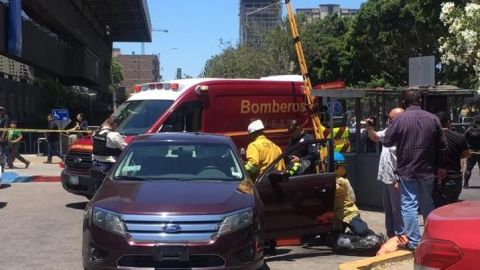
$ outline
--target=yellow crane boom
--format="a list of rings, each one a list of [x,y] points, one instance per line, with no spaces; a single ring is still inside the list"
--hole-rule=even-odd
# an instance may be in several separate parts
[[[324,139],[323,132],[325,128],[322,125],[317,110],[314,96],[311,95],[312,87],[305,58],[295,18],[290,2],[290,0],[284,0],[287,8],[288,19],[290,26],[294,42],[297,57],[300,68],[301,74],[303,78],[306,101],[311,117],[313,124],[314,133],[316,139]]]

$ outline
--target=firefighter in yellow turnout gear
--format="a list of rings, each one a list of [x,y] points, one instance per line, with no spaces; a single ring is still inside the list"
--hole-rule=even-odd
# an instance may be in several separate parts
[[[357,234],[363,235],[367,233],[368,228],[367,224],[360,219],[360,214],[355,202],[356,201],[354,192],[349,181],[345,176],[346,175],[345,164],[345,158],[340,153],[336,152],[334,157],[335,165],[336,184],[335,201],[335,217],[334,230],[339,231],[344,231],[346,226],[351,223],[353,219],[357,217],[360,223],[357,229],[355,230]]]
[[[282,154],[282,150],[275,144],[267,138],[263,132],[265,128],[261,120],[256,120],[251,123],[248,127],[248,132],[251,142],[248,146],[246,153],[247,163],[245,164],[245,168],[248,173],[253,181],[262,173],[263,173],[270,164],[278,157]],[[281,171],[285,169],[285,165],[282,159],[275,166],[275,170]]]
[[[359,210],[355,203],[355,197],[354,192],[348,179],[345,177],[346,173],[345,164],[346,166],[345,158],[341,153],[335,152],[334,160],[335,164],[336,187],[335,198],[335,215],[333,231],[332,243],[336,249],[353,251],[368,250],[376,251],[385,240],[383,236],[375,234],[372,230],[369,229],[367,223],[361,219]],[[349,228],[349,233],[344,233],[347,227]]]

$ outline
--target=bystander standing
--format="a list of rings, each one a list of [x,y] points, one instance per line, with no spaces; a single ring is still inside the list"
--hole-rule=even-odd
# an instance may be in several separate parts
[[[397,146],[397,171],[399,175],[399,182],[401,197],[401,209],[404,225],[404,229],[408,239],[407,248],[412,249],[416,248],[421,238],[417,215],[419,206],[425,222],[430,212],[434,209],[432,194],[435,175],[442,181],[446,176],[446,169],[447,147],[446,142],[439,119],[434,115],[421,109],[421,96],[420,92],[412,89],[409,89],[403,92],[403,103],[407,110],[395,118],[390,125],[385,134],[383,141],[383,145],[387,147]]]
[[[78,138],[80,138],[87,135],[88,133],[88,122],[85,118],[83,113],[78,113],[76,117],[76,119],[75,126],[72,128],[68,130],[73,131],[80,130],[84,130],[87,132],[79,132],[76,134]]]
[[[23,156],[21,156],[19,152],[20,142],[22,141],[23,137],[20,131],[16,130],[17,126],[17,122],[15,120],[11,120],[10,123],[10,128],[7,132],[7,145],[9,153],[8,152],[7,164],[10,169],[14,169],[14,163],[15,159],[19,159],[21,162],[25,164],[25,168],[26,168],[30,165],[30,161],[26,160]]]
[[[388,238],[404,235],[403,223],[400,204],[400,194],[398,187],[399,176],[396,172],[397,165],[396,146],[392,146],[390,147],[382,147],[378,171],[377,179],[383,183],[383,203],[385,214],[385,224]],[[388,126],[386,129],[376,132],[374,129],[373,122],[370,118],[366,122],[369,139],[375,142],[383,142]],[[388,121],[389,123],[399,115],[405,111],[401,108],[393,108],[388,115]]]
[[[471,127],[468,128],[465,133],[465,137],[469,146],[471,150],[471,156],[467,159],[465,172],[464,175],[464,184],[463,188],[469,189],[469,180],[471,176],[471,171],[477,163],[480,170],[480,116],[477,116],[474,121]]]
[[[449,115],[445,112],[438,112],[436,115],[439,119],[442,125],[443,130],[446,137],[448,149],[447,170],[447,177],[442,180],[440,180],[434,185],[433,200],[434,198],[435,207],[439,207],[451,203],[457,202],[462,189],[462,184],[461,159],[470,157],[470,153],[467,142],[464,135],[458,133],[451,130],[450,131],[451,123]]]
[[[58,132],[45,132],[45,137],[47,141],[47,145],[48,151],[47,160],[43,163],[52,163],[52,160],[53,156],[57,156],[61,159],[63,160],[63,156],[60,152],[60,133]],[[53,118],[52,114],[48,114],[47,117],[48,125],[48,129],[51,130],[57,130],[59,129],[58,125]]]
[[[0,160],[1,172],[3,173],[5,167],[7,162],[7,150],[6,131],[7,127],[8,129],[9,118],[4,107],[0,107],[0,128],[3,129],[0,133]]]

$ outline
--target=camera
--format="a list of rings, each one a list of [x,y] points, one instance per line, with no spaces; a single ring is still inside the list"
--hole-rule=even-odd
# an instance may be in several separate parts
[[[369,116],[366,120],[366,125],[369,126],[375,126],[375,121],[376,121],[375,117],[371,116]]]

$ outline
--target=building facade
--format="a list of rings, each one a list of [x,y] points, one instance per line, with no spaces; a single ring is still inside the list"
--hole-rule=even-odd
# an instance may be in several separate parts
[[[11,79],[18,81],[23,80],[23,81],[32,82],[34,78],[34,73],[33,68],[25,64],[19,62],[7,57],[0,55],[0,74],[2,74],[4,78]]]
[[[325,18],[326,16],[336,14],[340,16],[352,16],[357,14],[359,10],[360,9],[343,8],[339,6],[341,5],[335,4],[322,4],[317,8],[306,8],[296,9],[297,14],[301,14],[306,17],[307,22],[311,22],[316,19],[319,18]]]
[[[121,86],[125,87],[127,92],[131,92],[135,84],[160,81],[160,76],[159,59],[157,55],[137,55],[133,54],[129,55],[121,54],[120,49],[113,49],[112,57],[117,57],[117,59],[122,68],[123,81],[121,82]]]
[[[240,36],[240,43],[246,45],[256,47],[261,43],[266,34],[267,34],[273,29],[281,24],[282,14],[282,4],[277,0],[240,0],[239,24],[240,28],[239,30]]]

